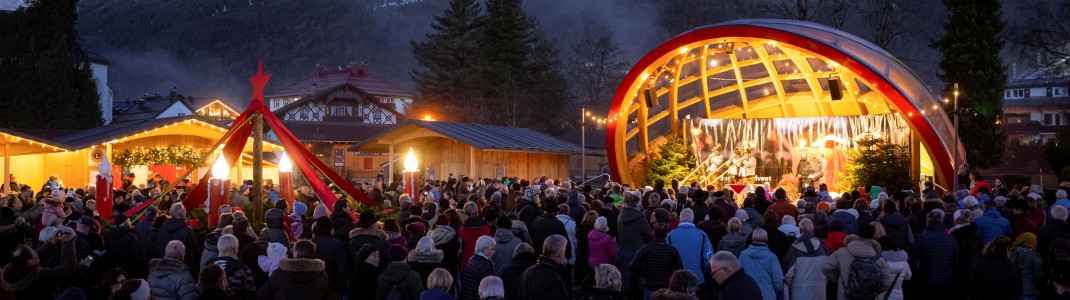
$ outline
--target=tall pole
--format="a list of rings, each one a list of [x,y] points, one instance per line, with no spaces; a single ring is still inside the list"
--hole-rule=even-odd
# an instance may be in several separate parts
[[[953,184],[952,191],[958,190],[959,172],[959,152],[960,148],[959,135],[959,104],[957,99],[959,95],[958,83],[954,83],[953,89],[954,107],[954,143],[955,143],[953,151],[954,153],[954,158],[953,167],[955,168],[954,173],[954,179]]]
[[[253,121],[253,186],[250,192],[250,200],[255,203],[254,220],[258,222],[264,222],[263,213],[262,192],[263,170],[262,166],[263,158],[263,116],[259,113],[255,113]]]
[[[584,105],[581,109],[581,178],[580,182],[586,181],[586,160],[585,153],[586,149],[585,146],[585,142],[586,142],[585,138],[586,110]]]

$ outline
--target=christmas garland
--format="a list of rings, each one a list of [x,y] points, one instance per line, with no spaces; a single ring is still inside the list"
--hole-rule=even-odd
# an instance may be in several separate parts
[[[204,155],[205,151],[200,151],[191,146],[185,146],[179,147],[171,145],[166,147],[159,147],[145,148],[139,147],[132,150],[129,149],[113,154],[112,160],[115,165],[126,166],[135,166],[139,165],[148,166],[166,165],[189,166],[198,164],[202,155]]]

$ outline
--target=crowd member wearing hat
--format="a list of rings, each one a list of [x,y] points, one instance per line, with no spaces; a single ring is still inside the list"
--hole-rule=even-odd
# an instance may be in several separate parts
[[[268,243],[279,243],[287,249],[289,249],[291,244],[289,237],[286,233],[286,228],[284,222],[284,210],[277,208],[270,208],[265,214],[265,221],[267,226],[260,231],[258,241],[261,247],[267,248]]]
[[[279,264],[279,268],[259,290],[258,299],[327,299],[327,295],[330,289],[328,277],[325,271],[325,265],[323,261],[315,258],[316,244],[307,240],[299,240],[294,247],[294,259],[283,259]]]
[[[346,275],[348,281],[347,282],[346,294],[349,299],[376,299],[376,289],[378,279],[382,272],[379,268],[380,260],[385,260],[389,261],[389,253],[382,254],[372,245],[365,245],[357,249],[353,261],[356,266],[351,273]]]
[[[354,256],[356,251],[364,245],[372,245],[382,254],[389,253],[390,243],[386,240],[387,236],[386,232],[379,228],[377,223],[378,218],[373,211],[365,211],[360,214],[358,222],[355,228],[348,233],[349,241],[348,248]],[[379,266],[380,270],[385,269],[389,263],[389,260],[384,259],[379,261]],[[355,265],[358,262],[351,262]],[[335,224],[336,231],[338,226]],[[332,222],[335,220],[332,217]],[[353,265],[354,268],[357,266]]]
[[[399,295],[401,299],[418,299],[424,290],[424,283],[421,282],[421,277],[416,271],[412,270],[405,260],[408,254],[404,247],[393,245],[389,251],[389,258],[384,260],[389,261],[388,266],[377,279],[376,284],[376,295],[375,299],[382,300],[387,299],[393,294]],[[361,297],[356,298],[350,297],[350,299],[367,299],[361,290]],[[350,290],[351,296],[354,290]],[[381,261],[385,259],[380,258]]]
[[[141,278],[147,276],[147,258],[137,238],[127,217],[123,214],[116,214],[112,217],[116,226],[108,233],[109,237],[107,246],[101,261],[105,270],[115,267],[122,268],[130,277]]]
[[[1022,288],[1022,295],[1023,299],[1037,299],[1040,295],[1040,287],[1044,285],[1047,275],[1043,266],[1043,262],[1040,256],[1035,250],[1037,245],[1036,236],[1029,231],[1018,236],[1012,246],[1011,261],[1015,263],[1021,272]]]
[[[315,257],[325,262],[326,266],[325,270],[330,281],[331,294],[345,295],[346,290],[346,285],[350,271],[351,264],[350,259],[350,255],[344,244],[333,237],[331,233],[333,226],[329,218],[324,216],[317,219],[312,227],[312,241],[317,245],[316,250]]]

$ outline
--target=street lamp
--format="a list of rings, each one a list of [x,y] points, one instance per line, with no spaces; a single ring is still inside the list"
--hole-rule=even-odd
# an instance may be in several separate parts
[[[958,103],[959,90],[958,83],[954,83],[953,87],[954,111],[954,149],[953,147],[954,157],[953,165],[954,171],[954,175],[952,191],[958,190],[959,172],[959,144],[960,146],[959,137],[959,101]]]
[[[585,154],[586,150],[585,143],[586,143],[585,136],[585,131],[586,117],[590,116],[590,112],[586,111],[585,105],[583,106],[581,112],[581,177],[580,182],[586,181],[586,159]]]

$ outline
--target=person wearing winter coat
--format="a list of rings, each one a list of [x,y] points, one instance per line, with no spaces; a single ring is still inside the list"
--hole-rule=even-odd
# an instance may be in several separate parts
[[[387,240],[387,233],[378,227],[377,221],[377,217],[373,211],[365,211],[360,214],[359,222],[356,228],[352,229],[348,234],[349,238],[348,250],[353,254],[364,245],[374,245],[380,254],[380,255],[387,254],[391,246]],[[380,270],[384,270],[389,263],[389,259],[379,259],[379,266]],[[354,269],[359,262],[351,261]],[[336,231],[339,226],[335,225]]]
[[[452,300],[456,299],[449,293],[454,284],[452,276],[449,272],[441,268],[435,268],[429,275],[426,281],[427,288],[421,295],[420,300]]]
[[[568,241],[564,236],[554,234],[547,237],[543,244],[542,255],[540,255],[535,265],[527,269],[521,276],[521,285],[519,291],[519,297],[512,299],[521,300],[571,299],[569,284],[565,282],[567,269],[562,263],[565,259]]]
[[[772,253],[766,243],[768,239],[767,231],[763,229],[756,229],[752,234],[752,243],[748,248],[743,251],[739,257],[739,263],[748,275],[752,278],[762,291],[763,299],[768,300],[784,299],[784,274],[776,255]]]
[[[169,210],[170,218],[165,220],[156,233],[154,241],[154,257],[164,257],[165,252],[167,245],[170,241],[179,241],[183,244],[184,248],[187,253],[198,253],[195,248],[194,235],[193,231],[185,221],[185,215],[186,211],[182,203],[174,203]],[[199,262],[193,255],[185,255],[184,260],[191,270],[195,270]]]
[[[943,224],[944,215],[941,211],[935,210],[926,215],[927,228],[916,238],[912,253],[909,257],[912,268],[916,273],[914,277],[919,279],[920,290],[927,298],[943,298],[951,286],[959,253],[958,244],[953,236],[947,233]]]
[[[844,225],[844,232],[848,235],[857,233],[857,220],[859,216],[858,211],[851,207],[849,203],[846,199],[842,198],[836,201],[836,210],[828,216],[828,222],[831,224],[836,221],[841,221]]]
[[[899,249],[910,249],[914,241],[914,236],[907,220],[902,214],[898,213],[898,204],[893,200],[888,200],[882,207],[883,214],[878,220],[884,228],[886,235],[890,237],[895,243]]]
[[[614,265],[620,270],[628,270],[636,256],[642,247],[654,239],[650,225],[642,212],[636,208],[639,203],[639,197],[631,193],[626,193],[618,219],[618,243],[619,247],[617,255],[614,261]],[[627,293],[642,289],[642,279],[638,277],[632,276],[632,272],[622,272],[622,286],[621,290]]]
[[[512,260],[509,267],[503,271],[502,279],[505,286],[506,299],[518,299],[520,291],[522,273],[530,267],[535,265],[538,258],[533,249],[528,243],[521,243],[514,251],[512,255]]]
[[[727,224],[728,232],[720,241],[717,248],[718,251],[727,251],[735,255],[742,252],[746,247],[747,237],[741,232],[744,224],[740,219],[732,217]]]
[[[576,234],[576,230],[577,222],[569,215],[570,207],[565,204],[560,204],[558,207],[558,213],[555,217],[564,225],[566,236],[569,240],[568,249],[564,263],[567,266],[571,267],[575,265],[576,261],[576,248],[577,243]]]
[[[1039,289],[1043,286],[1047,277],[1041,256],[1035,251],[1036,243],[1036,236],[1031,233],[1023,233],[1017,237],[1012,247],[1011,259],[1018,267],[1021,272],[1022,286],[1022,299],[1037,299],[1040,295]]]
[[[495,250],[492,260],[494,264],[494,275],[501,277],[503,272],[509,267],[512,260],[512,254],[518,246],[522,243],[521,239],[517,238],[514,234],[511,227],[513,224],[508,218],[500,217],[496,220],[498,227],[494,233],[493,237],[496,243]]]
[[[757,283],[739,266],[739,262],[736,256],[727,251],[718,251],[710,260],[711,277],[722,287],[723,295],[721,299],[740,300],[758,300],[763,299],[763,294]]]
[[[458,231],[458,235],[461,243],[461,251],[459,265],[459,271],[463,274],[469,260],[475,253],[476,241],[482,236],[492,236],[491,229],[487,221],[482,218],[479,214],[478,205],[474,202],[467,202],[464,206],[464,212],[466,217],[461,227]]]
[[[434,225],[428,234],[434,241],[436,249],[442,250],[444,255],[442,263],[444,269],[450,272],[455,278],[459,278],[459,274],[456,273],[458,269],[460,248],[460,244],[457,232],[454,228],[450,226],[451,219],[447,214],[442,214],[437,217]]]
[[[153,299],[168,300],[192,300],[197,298],[199,293],[197,289],[196,284],[190,273],[190,269],[182,260],[185,255],[185,248],[181,241],[173,240],[166,244],[164,254],[162,258],[153,259],[149,263],[149,274],[146,279],[150,285],[150,289]]]
[[[594,268],[595,285],[583,299],[590,300],[621,300],[626,299],[625,294],[620,291],[621,280],[621,273],[612,264],[603,264]]]
[[[956,259],[953,263],[951,286],[953,287],[947,293],[956,297],[953,299],[965,299],[968,294],[968,279],[974,265],[982,248],[979,235],[976,224],[972,223],[972,211],[968,209],[960,209],[953,214],[953,219],[955,224],[950,230],[950,234],[954,238],[957,250]],[[943,295],[943,290],[935,296]],[[915,255],[911,255],[913,260]]]
[[[272,274],[267,282],[259,289],[258,298],[263,300],[280,299],[327,299],[330,284],[325,269],[324,261],[314,258],[317,246],[309,240],[301,240],[296,243],[293,251],[294,259],[283,259],[279,264],[279,268]]]
[[[716,191],[711,195],[711,199],[714,207],[718,208],[723,212],[719,220],[727,225],[728,220],[734,216],[734,212],[739,208],[735,204],[730,202],[724,197],[725,193],[722,191]]]
[[[216,258],[209,260],[208,264],[213,264],[221,266],[226,274],[226,294],[233,299],[256,299],[256,288],[252,269],[244,264],[238,257],[238,240],[233,234],[227,234],[220,237],[215,248],[219,249],[219,254]]]
[[[829,254],[822,241],[813,235],[814,227],[812,221],[804,218],[800,223],[800,236],[789,250],[782,262],[781,266],[787,269],[784,274],[784,281],[789,297],[794,300],[815,299],[826,299],[826,285],[828,281],[821,269],[825,259]]]
[[[970,299],[1020,299],[1023,293],[1023,287],[1022,274],[1017,265],[1009,259],[1012,243],[1009,237],[999,236],[990,243],[986,245],[983,257],[978,260],[969,276],[968,288]]]
[[[479,300],[478,287],[480,282],[485,278],[494,274],[494,265],[491,259],[495,253],[495,240],[488,236],[483,236],[475,241],[475,253],[462,272],[461,290],[458,299],[465,300]]]
[[[715,253],[708,236],[694,225],[694,214],[692,210],[686,208],[681,211],[680,216],[681,223],[677,228],[669,233],[666,238],[666,243],[675,248],[679,255],[684,268],[689,270],[695,274],[707,274],[708,260]],[[699,276],[697,284],[701,285],[705,283],[704,278]]]
[[[279,243],[287,249],[291,249],[291,243],[289,237],[286,233],[284,221],[285,214],[283,210],[276,208],[271,208],[266,212],[264,217],[267,226],[261,230],[259,234],[258,243],[261,248],[266,249],[269,243]]]
[[[797,225],[795,217],[790,216],[783,216],[781,219],[781,225],[776,228],[789,238],[796,239],[801,236],[799,227]]]
[[[125,215],[121,214],[115,214],[114,218],[116,226],[108,233],[109,239],[106,250],[103,255],[102,260],[105,266],[122,268],[130,277],[144,277],[147,273],[147,259],[139,242],[136,235],[132,232],[130,223]]]
[[[55,299],[59,293],[58,285],[76,271],[77,264],[73,234],[57,234],[45,241],[36,251],[24,245],[17,246],[10,254],[10,262],[5,265],[0,273],[0,295],[9,294],[11,299],[25,300],[48,299]],[[59,262],[56,266],[51,268],[41,265],[38,258],[51,256],[55,251],[59,251]]]
[[[658,223],[654,225],[654,241],[642,247],[632,261],[629,267],[630,273],[642,276],[635,278],[643,280],[644,293],[649,296],[654,291],[667,287],[673,272],[684,267],[681,255],[674,247],[666,242],[666,238],[669,234],[668,229],[668,225],[664,223]]]
[[[618,252],[618,246],[615,240],[607,233],[609,229],[608,224],[608,220],[604,217],[598,217],[594,223],[594,229],[588,233],[587,238],[589,241],[589,252],[588,265],[592,270],[597,269],[603,264],[612,264]]]
[[[900,300],[904,299],[903,289],[904,283],[912,278],[911,268],[909,264],[908,255],[906,250],[900,248],[888,235],[877,239],[882,248],[881,256],[885,259],[888,264],[889,270],[893,275],[893,284],[888,291],[881,294],[881,299],[885,299],[885,294],[890,299]]]
[[[791,216],[794,218],[798,218],[799,214],[799,207],[787,200],[786,192],[782,189],[778,189],[774,192],[776,200],[773,204],[769,206],[767,211],[771,211],[776,212],[778,221],[785,216]],[[779,221],[778,224],[773,224],[776,226],[780,226]]]
[[[314,222],[312,228],[312,237],[311,241],[317,245],[315,257],[325,262],[325,269],[331,284],[332,291],[344,295],[346,291],[348,277],[351,269],[350,254],[343,243],[334,238],[331,233],[333,225],[328,217],[324,216]]]
[[[332,223],[334,237],[345,245],[349,245],[350,241],[350,234],[355,227],[355,223],[350,213],[350,206],[348,201],[336,201],[333,207],[333,211],[330,215],[330,219]],[[350,252],[356,251],[356,248],[350,248]]]
[[[858,234],[854,235],[849,235],[845,240],[846,247],[839,249],[826,258],[822,267],[822,271],[831,282],[838,282],[837,299],[846,299],[845,293],[847,289],[846,282],[848,280],[852,263],[857,259],[865,259],[876,258],[876,263],[881,271],[881,287],[886,287],[890,286],[894,275],[890,273],[886,260],[880,256],[881,249],[879,243],[872,239],[876,229],[871,225],[867,224],[861,224],[858,229]]]
[[[978,218],[975,222],[979,231],[982,243],[987,244],[999,236],[1011,236],[1013,232],[1008,220],[1002,216],[1000,212],[997,210],[995,201],[987,201],[984,203],[985,211],[982,217]]]
[[[378,279],[381,274],[381,270],[378,267],[381,257],[379,252],[374,245],[364,245],[359,249],[357,249],[354,259],[356,266],[352,273],[347,275],[348,280],[347,285],[347,295],[349,299],[360,299],[362,298],[375,299]],[[388,254],[383,254],[381,259],[389,260]]]
[[[443,255],[443,251],[435,248],[433,239],[429,237],[423,237],[418,240],[416,247],[409,252],[407,260],[411,269],[420,274],[421,283],[426,283],[429,277],[433,271],[442,267]],[[425,285],[425,288],[429,289],[431,288]]]
[[[845,231],[845,223],[841,220],[837,220],[830,223],[828,227],[828,231],[823,241],[830,254],[835,252],[841,248],[846,247],[845,239],[848,235]]]

